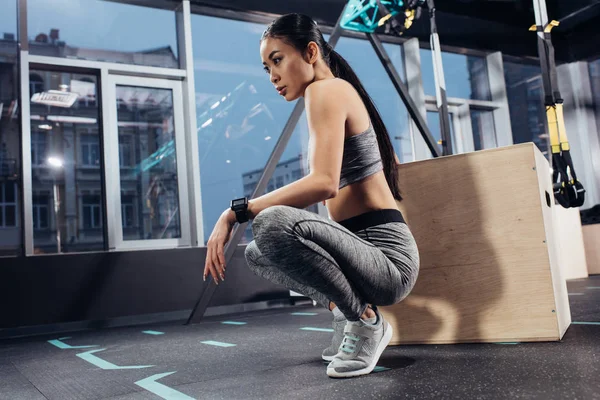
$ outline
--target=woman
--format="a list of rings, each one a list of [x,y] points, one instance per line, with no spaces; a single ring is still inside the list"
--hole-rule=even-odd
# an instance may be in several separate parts
[[[258,275],[311,298],[333,312],[334,335],[330,347],[323,351],[322,358],[329,362],[326,373],[332,377],[351,377],[370,373],[392,337],[392,329],[377,309],[377,305],[389,305],[397,303],[407,296],[414,286],[419,271],[419,255],[415,241],[395,202],[402,199],[397,180],[396,157],[387,131],[374,104],[347,62],[326,43],[315,22],[307,16],[290,13],[279,18],[266,28],[260,43],[260,52],[265,70],[278,93],[289,102],[304,96],[310,134],[309,145],[309,174],[302,179],[250,201],[245,212],[246,219],[253,219],[254,240],[246,248],[245,256],[250,268]],[[244,222],[229,208],[220,217],[209,239],[204,278],[210,273],[215,281],[224,280],[225,270],[223,248],[236,221]],[[321,201],[326,203],[331,220],[302,209]]]

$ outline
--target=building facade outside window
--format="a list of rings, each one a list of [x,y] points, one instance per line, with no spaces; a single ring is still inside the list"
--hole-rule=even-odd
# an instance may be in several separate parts
[[[30,100],[31,149],[32,159],[32,203],[34,254],[41,254],[105,250],[102,216],[104,207],[102,202],[103,184],[100,168],[102,155],[100,151],[99,107],[96,102],[74,102],[70,105],[59,106],[46,103],[39,97],[33,96]],[[90,97],[89,82],[93,83],[94,87],[91,93],[97,93],[96,83],[98,78],[94,75],[52,71],[54,70],[30,70],[30,74],[41,78],[40,86],[47,90],[54,90],[80,97]],[[56,236],[60,234],[60,249]]]
[[[498,143],[493,111],[495,107],[493,103],[486,57],[477,55],[461,54],[442,51],[442,58],[444,78],[449,107],[453,154],[460,153],[471,150],[475,151],[497,147]],[[428,122],[431,133],[437,141],[441,140],[440,122],[436,104],[436,84],[433,66],[431,49],[420,48],[420,52],[422,77],[428,113]]]
[[[102,0],[28,0],[28,28],[31,54],[43,56],[111,62],[172,68],[178,68],[178,51],[176,33],[176,16],[174,11],[158,9]],[[132,21],[140,21],[133,28]]]
[[[17,61],[18,48],[17,37],[17,14],[16,1],[11,0],[2,3],[0,14],[0,187],[2,203],[0,211],[2,220],[0,224],[0,256],[12,256],[20,253],[22,240],[20,205],[22,200],[21,189],[21,164],[19,120],[21,111],[21,107],[19,103],[19,71]]]

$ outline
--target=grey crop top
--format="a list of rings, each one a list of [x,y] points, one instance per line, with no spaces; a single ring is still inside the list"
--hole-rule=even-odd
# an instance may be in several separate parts
[[[339,189],[356,182],[364,179],[382,170],[383,166],[375,131],[371,123],[367,130],[359,134],[346,138],[344,142],[344,147]]]
[[[339,185],[339,189],[364,179],[382,170],[383,166],[375,131],[371,123],[366,131],[359,134],[346,138],[344,142],[343,158]],[[308,161],[310,166],[310,155]]]

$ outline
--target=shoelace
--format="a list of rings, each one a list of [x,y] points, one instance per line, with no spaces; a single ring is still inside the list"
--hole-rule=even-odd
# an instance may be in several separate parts
[[[357,336],[350,333],[346,333],[342,342],[340,349],[345,352],[350,354],[354,352],[356,348],[356,344],[360,339],[361,338]],[[356,343],[351,343],[354,342]]]

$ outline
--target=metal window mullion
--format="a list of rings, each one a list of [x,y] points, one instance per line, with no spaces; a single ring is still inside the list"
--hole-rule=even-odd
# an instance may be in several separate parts
[[[120,216],[120,188],[118,140],[118,130],[116,122],[116,99],[114,86],[107,68],[101,68],[101,75],[102,110],[103,126],[103,139],[105,175],[105,191],[108,246],[107,247],[109,251],[118,249],[122,239],[122,232]],[[116,127],[117,131],[113,132]]]
[[[87,60],[72,59],[56,57],[33,55],[29,55],[30,62],[36,64],[47,65],[70,68],[83,68],[96,70],[101,69],[107,69],[111,74],[115,74],[147,77],[151,78],[174,79],[182,80],[186,75],[186,71],[181,69],[159,67],[130,64],[123,64],[107,62]]]
[[[20,63],[21,85],[20,89],[21,97],[21,143],[22,149],[21,156],[22,174],[23,180],[22,185],[23,207],[23,231],[25,250],[25,255],[34,255],[33,225],[32,210],[32,181],[31,148],[31,135],[29,91],[29,56],[27,51],[20,51]]]
[[[419,40],[415,37],[403,43],[403,55],[404,69],[406,76],[406,84],[409,93],[423,119],[426,121],[426,98],[423,84],[421,67],[420,48]],[[408,116],[414,161],[431,158],[432,156],[414,120]]]
[[[486,57],[487,74],[491,93],[491,100],[500,106],[492,110],[494,121],[495,134],[497,147],[509,146],[514,144],[512,133],[512,128],[510,118],[510,114],[507,96],[506,84],[504,74],[502,52],[495,52]]]
[[[177,31],[180,67],[186,71],[186,77],[182,83],[183,103],[183,111],[187,168],[187,186],[190,228],[190,244],[194,247],[204,245],[203,216],[201,182],[201,168],[199,160],[197,125],[194,65],[192,41],[191,6],[189,0],[184,0],[177,12]]]
[[[468,103],[465,103],[457,107],[457,114],[461,138],[460,140],[460,144],[462,148],[462,152],[466,153],[475,151],[473,134],[471,118],[470,111],[470,107]]]

